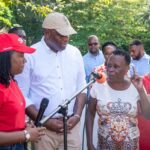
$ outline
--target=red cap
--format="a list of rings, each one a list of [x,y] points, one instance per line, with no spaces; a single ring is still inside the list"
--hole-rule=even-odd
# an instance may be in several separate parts
[[[0,53],[2,52],[11,51],[11,50],[24,53],[33,53],[35,50],[36,49],[26,46],[21,38],[15,34],[9,33],[10,34],[4,33],[4,34],[0,34]]]

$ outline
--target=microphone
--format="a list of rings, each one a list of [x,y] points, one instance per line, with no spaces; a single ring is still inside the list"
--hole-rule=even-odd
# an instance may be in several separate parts
[[[34,124],[36,125],[34,126],[41,126],[40,121],[41,120],[46,109],[48,105],[49,101],[47,98],[43,98],[41,102],[39,111]]]
[[[104,83],[106,80],[106,76],[103,72],[99,72],[95,73],[97,72],[93,72],[91,73],[96,80],[96,82],[100,83]]]

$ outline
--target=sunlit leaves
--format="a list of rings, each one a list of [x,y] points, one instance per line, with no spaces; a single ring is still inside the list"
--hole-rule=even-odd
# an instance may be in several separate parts
[[[0,2],[0,29],[2,29],[2,28],[7,26],[11,26],[11,22],[13,18],[12,14],[10,10],[5,4],[4,2]]]
[[[50,12],[55,11],[61,12],[65,14],[69,19],[73,27],[77,30],[78,34],[74,35],[70,37],[70,42],[75,45],[79,47],[83,54],[87,51],[87,37],[91,34],[96,34],[100,39],[101,43],[102,43],[108,40],[112,40],[118,44],[119,46],[125,48],[127,51],[128,44],[132,39],[139,38],[144,42],[146,49],[150,51],[150,46],[146,44],[150,42],[150,33],[149,35],[150,27],[150,9],[147,4],[147,0],[7,0],[3,0],[3,4],[7,4],[3,7],[7,10],[4,11],[0,6],[1,11],[0,12],[0,20],[1,20],[0,25],[4,26],[5,25],[9,26],[12,24],[19,24],[23,26],[27,33],[28,39],[29,44],[33,43],[40,39],[42,35],[41,25],[45,16]]]

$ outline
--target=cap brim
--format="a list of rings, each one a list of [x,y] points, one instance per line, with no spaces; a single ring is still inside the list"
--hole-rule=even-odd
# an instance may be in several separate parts
[[[13,50],[18,52],[27,53],[31,53],[35,52],[36,49],[34,48],[29,47],[25,45],[21,46],[17,46],[13,47]]]
[[[54,29],[58,32],[58,33],[64,36],[67,36],[78,33],[71,27],[67,28]]]

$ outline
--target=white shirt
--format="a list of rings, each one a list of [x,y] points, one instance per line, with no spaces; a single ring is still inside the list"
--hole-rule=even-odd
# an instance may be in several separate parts
[[[39,42],[33,45],[32,47],[36,48],[36,52],[33,52],[35,53],[29,55],[29,54],[25,55],[27,62],[24,69],[23,73],[17,76],[16,78],[21,89],[26,99],[27,106],[34,104],[39,109],[41,101],[44,97],[49,99],[49,104],[45,112],[45,116],[49,114],[59,106],[64,100],[72,98],[76,92],[83,88],[86,85],[84,68],[83,61],[80,51],[75,47],[71,45],[68,44],[65,50],[56,53],[51,50],[50,49],[45,43],[43,37],[42,40]],[[75,101],[74,99],[69,105],[68,110],[68,115],[71,115],[73,113],[73,109]],[[58,116],[58,113],[57,115],[54,116]]]
[[[131,82],[131,85],[125,90],[115,90],[110,87],[107,82],[106,82],[102,84],[96,83],[94,84],[90,92],[90,93],[92,97],[97,99],[97,107],[96,105],[97,112],[99,116],[99,134],[104,137],[109,141],[111,141],[111,140],[120,142],[121,141],[127,141],[131,139],[134,139],[139,137],[139,132],[137,120],[137,102],[139,99],[139,95],[137,91],[137,90]]]
[[[131,63],[134,67],[135,67],[136,71],[139,76],[143,76],[150,73],[150,56],[148,54],[144,53],[143,57],[138,60],[133,60],[132,58]],[[130,71],[131,77],[133,75],[133,71],[131,68]]]

